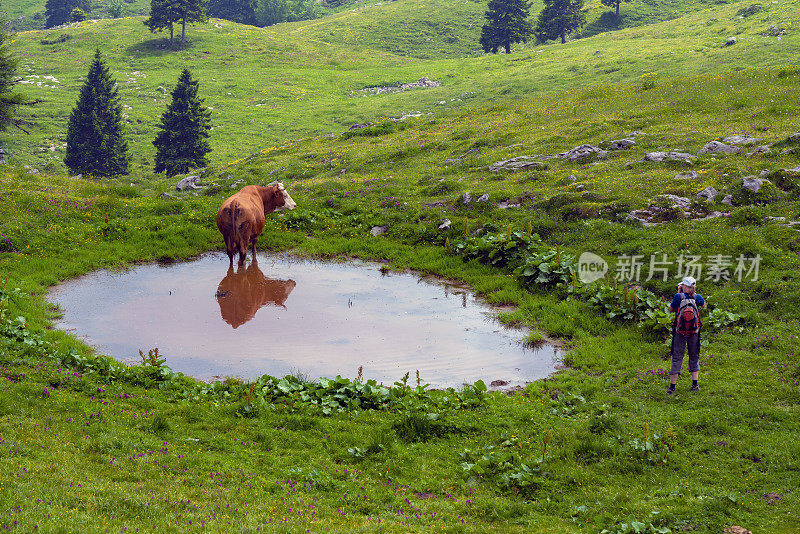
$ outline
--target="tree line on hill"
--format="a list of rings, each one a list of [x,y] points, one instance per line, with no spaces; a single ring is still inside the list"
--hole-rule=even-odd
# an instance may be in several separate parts
[[[498,53],[501,48],[507,53],[511,53],[511,45],[521,42],[527,42],[531,36],[535,36],[538,42],[559,39],[563,45],[566,41],[567,36],[576,32],[586,23],[584,0],[543,0],[544,6],[537,19],[535,27],[528,19],[531,3],[527,0],[490,0],[485,16],[487,21],[482,28],[479,42],[485,52]],[[615,17],[619,16],[620,4],[631,0],[600,0],[603,6],[615,8]]]
[[[149,26],[158,30],[169,29],[172,34],[172,24],[180,22],[198,22],[206,20],[209,16],[255,26],[268,26],[279,23],[313,19],[322,15],[322,11],[315,0],[151,0]],[[89,0],[45,0],[45,28],[50,28],[64,24],[84,20],[92,7]],[[124,0],[107,0],[105,8],[110,16],[117,18],[125,14]],[[325,3],[330,7],[340,4],[342,0],[329,0]]]

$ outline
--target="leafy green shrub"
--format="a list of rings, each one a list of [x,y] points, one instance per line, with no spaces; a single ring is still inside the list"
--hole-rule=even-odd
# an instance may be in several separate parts
[[[727,221],[729,225],[734,226],[762,225],[764,221],[764,210],[753,206],[745,206],[734,210]]]
[[[471,236],[455,239],[450,245],[450,251],[466,259],[476,259],[482,263],[500,268],[509,267],[514,268],[522,263],[524,258],[531,252],[542,246],[542,242],[538,235],[509,230],[507,232],[495,233],[488,233],[482,236]]]
[[[50,38],[45,38],[39,41],[43,45],[61,44],[73,38],[71,34],[60,34],[59,36]]]
[[[734,205],[741,206],[755,204],[762,204],[772,202],[778,196],[778,189],[772,182],[768,181],[763,182],[757,193],[755,193],[743,187],[743,182],[737,180],[730,188],[730,192]]]
[[[508,438],[504,436],[504,440],[499,446],[488,445],[478,449],[465,449],[460,453],[462,473],[468,484],[473,485],[480,479],[496,484],[501,490],[517,492],[530,498],[544,481],[546,476],[542,469],[543,457],[538,458],[533,465],[524,464],[513,449],[519,446],[518,439],[514,437]]]
[[[370,137],[386,135],[398,131],[402,131],[406,126],[402,123],[397,123],[393,121],[384,121],[379,124],[375,125],[366,126],[346,131],[341,135],[345,140],[353,137]]]
[[[545,252],[532,254],[526,257],[523,263],[515,272],[522,284],[529,287],[534,286],[550,289],[569,284],[574,278],[577,268],[577,263],[574,256],[562,253],[558,248]]]

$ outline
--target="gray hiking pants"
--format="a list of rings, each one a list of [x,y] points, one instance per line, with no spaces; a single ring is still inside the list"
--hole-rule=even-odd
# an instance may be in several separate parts
[[[684,356],[684,352],[688,349],[688,358],[689,372],[699,371],[700,334],[699,333],[686,337],[673,331],[671,350],[671,365],[670,374],[679,374],[681,369]]]

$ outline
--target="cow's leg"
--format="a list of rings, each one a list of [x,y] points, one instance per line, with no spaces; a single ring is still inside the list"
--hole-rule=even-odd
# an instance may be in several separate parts
[[[232,267],[233,265],[233,257],[235,254],[235,245],[232,238],[226,236],[225,241],[226,249],[226,253],[229,258],[229,266]]]
[[[256,255],[256,244],[258,237],[259,236],[253,236],[251,240],[252,246],[252,257],[253,261],[255,261]]]
[[[239,260],[238,265],[241,266],[244,264],[250,239],[250,233],[249,228],[241,228],[240,231],[238,247],[239,256]]]

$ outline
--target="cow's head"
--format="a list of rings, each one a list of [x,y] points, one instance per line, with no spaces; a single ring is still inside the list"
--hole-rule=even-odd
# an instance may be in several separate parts
[[[275,188],[273,197],[275,205],[274,210],[292,210],[296,208],[296,204],[286,190],[283,184],[279,182],[274,182],[269,185]]]

